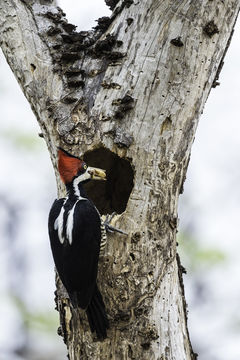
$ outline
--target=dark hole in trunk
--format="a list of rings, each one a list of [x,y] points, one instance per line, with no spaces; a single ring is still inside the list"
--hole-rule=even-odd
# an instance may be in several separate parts
[[[83,159],[90,166],[97,167],[106,170],[107,177],[107,181],[91,181],[83,186],[85,188],[89,197],[93,202],[101,214],[110,214],[114,212],[119,214],[124,212],[126,208],[129,197],[133,187],[134,172],[129,160],[120,157],[106,148],[99,148],[85,153]]]

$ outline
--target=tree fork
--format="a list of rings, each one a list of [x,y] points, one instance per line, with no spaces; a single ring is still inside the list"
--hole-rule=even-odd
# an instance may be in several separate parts
[[[177,213],[178,199],[184,181],[198,120],[224,57],[240,7],[239,0],[216,1],[204,0],[200,2],[185,0],[178,2],[174,0],[106,1],[113,11],[112,16],[100,18],[94,30],[77,32],[75,26],[68,23],[62,10],[51,0],[26,1],[16,0],[3,0],[0,5],[1,46],[6,58],[37,118],[50,153],[57,179],[59,196],[63,196],[63,188],[56,169],[57,145],[78,156],[84,156],[92,166],[107,167],[110,180],[95,193],[93,188],[88,189],[103,214],[115,209],[118,214],[116,225],[128,233],[128,238],[117,234],[110,235],[105,254],[100,262],[98,281],[105,301],[110,323],[107,340],[97,343],[90,333],[85,314],[70,307],[66,293],[58,278],[56,302],[61,321],[59,333],[63,335],[71,360],[88,359],[176,359],[180,360],[195,359],[188,335],[185,300],[180,265],[176,251]]]

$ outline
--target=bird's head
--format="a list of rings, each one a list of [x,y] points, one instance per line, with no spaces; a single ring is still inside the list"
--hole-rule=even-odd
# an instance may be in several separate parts
[[[87,164],[82,160],[68,153],[64,150],[59,148],[58,153],[58,167],[61,178],[65,185],[71,184],[75,179],[78,184],[91,180],[91,179],[96,180],[106,180],[106,171],[101,169],[96,168],[87,166]]]

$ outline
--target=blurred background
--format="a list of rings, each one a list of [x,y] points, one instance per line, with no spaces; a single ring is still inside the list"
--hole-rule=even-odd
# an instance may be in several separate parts
[[[240,161],[240,129],[238,99],[240,92],[240,40],[239,21],[236,26],[234,35],[220,78],[221,85],[212,90],[200,122],[192,152],[184,193],[181,197],[179,211],[180,225],[178,241],[181,260],[187,271],[184,280],[189,313],[189,328],[194,350],[199,354],[199,360],[240,360],[240,260],[239,212],[240,192],[239,184],[240,172],[238,165]],[[39,129],[31,110],[5,60],[1,53],[0,60],[0,103],[1,111],[0,132],[1,169],[0,186],[0,279],[0,360],[66,360],[66,350],[61,338],[57,335],[58,321],[58,314],[54,309],[54,267],[51,256],[47,231],[47,218],[49,209],[56,195],[56,187],[53,171],[44,140],[38,137]],[[110,13],[103,0],[88,0],[86,4],[77,5],[75,0],[62,0],[58,2],[66,13],[69,21],[79,26],[82,30],[91,28],[95,24],[94,20]]]

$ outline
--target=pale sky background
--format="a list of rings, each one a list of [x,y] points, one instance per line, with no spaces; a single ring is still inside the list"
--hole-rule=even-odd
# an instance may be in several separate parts
[[[225,260],[213,266],[204,261],[193,264],[185,251],[182,260],[189,273],[184,276],[187,300],[189,307],[189,326],[194,348],[199,354],[199,360],[240,360],[240,354],[240,260],[239,212],[240,192],[239,186],[240,136],[239,105],[240,83],[240,22],[238,21],[232,43],[225,59],[225,63],[220,78],[220,86],[212,90],[197,131],[185,185],[185,191],[180,200],[180,232],[187,231],[195,240],[200,251],[205,252],[212,249],[225,254]],[[0,57],[0,97],[1,115],[0,130],[1,168],[4,169],[0,178],[0,214],[2,221],[0,228],[0,275],[2,280],[0,287],[0,360],[27,360],[13,352],[17,344],[29,343],[19,335],[22,324],[13,301],[8,294],[9,290],[19,295],[23,302],[39,311],[49,311],[53,308],[54,274],[47,233],[47,218],[49,209],[56,194],[54,175],[44,141],[37,136],[38,126],[29,106],[3,58]],[[95,24],[94,20],[110,13],[102,0],[89,0],[85,2],[78,2],[71,0],[60,0],[59,4],[67,14],[69,21],[79,26],[79,30],[88,29]],[[35,360],[34,353],[44,350],[41,359],[65,359],[66,351],[54,328],[52,334],[39,337],[35,327],[29,336],[30,340],[34,339],[35,347],[27,359]],[[6,210],[6,200],[10,204],[17,204],[16,217],[19,232],[14,243],[7,242],[6,229],[11,233],[11,226],[7,227],[9,214]],[[23,137],[36,136],[37,146],[30,143],[28,148],[22,146],[18,133]],[[27,271],[15,273],[20,270],[11,260],[14,252],[17,259],[24,264]],[[24,294],[19,290],[25,284]],[[57,314],[53,313],[56,319],[57,327]],[[45,358],[44,352],[48,354]]]

